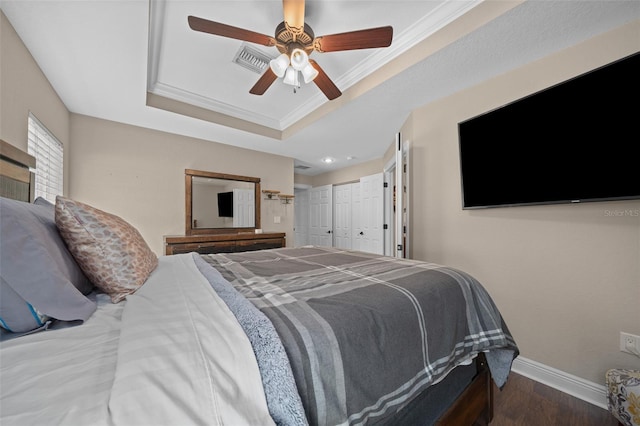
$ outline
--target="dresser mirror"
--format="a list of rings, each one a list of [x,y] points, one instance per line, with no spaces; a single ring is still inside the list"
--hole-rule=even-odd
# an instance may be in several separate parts
[[[186,169],[185,174],[186,214],[185,231],[186,235],[233,233],[244,231],[252,231],[260,226],[260,178]]]

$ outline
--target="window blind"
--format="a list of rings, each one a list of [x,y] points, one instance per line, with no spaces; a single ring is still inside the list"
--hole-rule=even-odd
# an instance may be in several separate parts
[[[29,113],[28,122],[28,153],[36,157],[35,183],[35,197],[40,196],[55,204],[55,196],[63,194],[63,145],[33,114]]]

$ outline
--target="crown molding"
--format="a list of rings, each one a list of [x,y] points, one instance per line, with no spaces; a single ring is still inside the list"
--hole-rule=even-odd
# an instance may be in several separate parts
[[[174,86],[159,82],[157,82],[148,90],[153,94],[185,103],[190,104],[197,107],[206,109],[232,117],[247,121],[276,130],[281,131],[281,125],[278,120],[224,103],[200,95]]]

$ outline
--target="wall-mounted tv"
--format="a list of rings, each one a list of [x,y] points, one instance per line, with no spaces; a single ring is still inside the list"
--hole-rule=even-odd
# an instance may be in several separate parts
[[[640,199],[640,157],[637,152],[640,147],[640,52],[629,56],[481,115],[458,124],[462,189],[463,209],[542,204],[587,202],[611,200]]]
[[[218,217],[233,217],[233,192],[221,192],[217,194],[218,198]]]

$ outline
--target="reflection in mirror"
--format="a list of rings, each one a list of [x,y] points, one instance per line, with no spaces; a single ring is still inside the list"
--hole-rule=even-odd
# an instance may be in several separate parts
[[[257,178],[186,169],[185,173],[186,205],[186,216],[185,231],[186,235],[236,232],[240,230],[245,231],[260,228],[260,179]]]
[[[207,228],[221,228],[254,227],[255,223],[255,190],[253,182],[242,182],[229,180],[192,176],[192,229]]]

